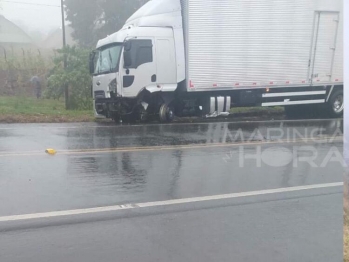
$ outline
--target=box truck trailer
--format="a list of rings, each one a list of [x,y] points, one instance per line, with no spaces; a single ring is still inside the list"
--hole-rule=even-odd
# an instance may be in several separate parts
[[[96,50],[91,53],[90,62],[90,70],[93,77],[93,96],[96,117],[107,117],[117,121],[125,119],[137,119],[143,121],[155,116],[162,122],[172,121],[175,116],[188,116],[197,115],[211,117],[229,114],[232,107],[253,106],[284,106],[288,113],[296,109],[309,110],[313,107],[321,105],[317,110],[326,111],[334,117],[340,117],[343,113],[343,25],[342,0],[208,0],[151,0],[132,15],[121,30],[99,41]]]

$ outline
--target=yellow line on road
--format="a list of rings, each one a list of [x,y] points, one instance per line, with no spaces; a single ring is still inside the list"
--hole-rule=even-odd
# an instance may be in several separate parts
[[[130,152],[160,151],[175,150],[204,149],[214,148],[231,147],[249,146],[266,145],[285,144],[308,143],[326,143],[339,142],[343,141],[342,135],[337,137],[326,137],[307,139],[286,140],[266,141],[246,142],[224,143],[197,144],[185,145],[163,146],[139,147],[108,148],[96,149],[69,150],[57,150],[57,155],[76,155],[91,154],[100,153],[98,154],[107,153]],[[44,149],[42,152],[36,151],[27,152],[19,153],[6,153],[0,154],[0,157],[11,157],[34,156],[41,156],[46,154]]]

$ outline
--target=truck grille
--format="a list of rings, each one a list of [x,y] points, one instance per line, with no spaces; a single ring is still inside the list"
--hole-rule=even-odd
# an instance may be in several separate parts
[[[103,91],[95,91],[94,94],[95,99],[105,98],[106,96],[105,97],[105,92]]]

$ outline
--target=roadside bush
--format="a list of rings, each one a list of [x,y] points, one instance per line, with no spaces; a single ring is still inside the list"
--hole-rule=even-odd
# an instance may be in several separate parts
[[[69,91],[68,109],[79,110],[83,110],[92,109],[91,86],[92,84],[88,66],[89,50],[76,47],[67,47],[57,51],[57,55],[54,59],[54,66],[50,73],[48,80],[48,86],[44,93],[46,98],[61,99],[65,93],[65,86],[67,86]],[[66,56],[67,65],[64,69],[64,60]]]

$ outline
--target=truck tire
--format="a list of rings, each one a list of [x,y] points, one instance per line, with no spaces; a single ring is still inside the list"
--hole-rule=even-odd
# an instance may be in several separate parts
[[[344,108],[344,97],[343,90],[336,90],[331,96],[328,102],[327,103],[328,112],[330,116],[331,117],[335,118],[339,118],[343,116]]]
[[[166,123],[172,122],[174,119],[174,111],[172,107],[166,104],[162,104],[159,111],[159,116],[160,122]]]

